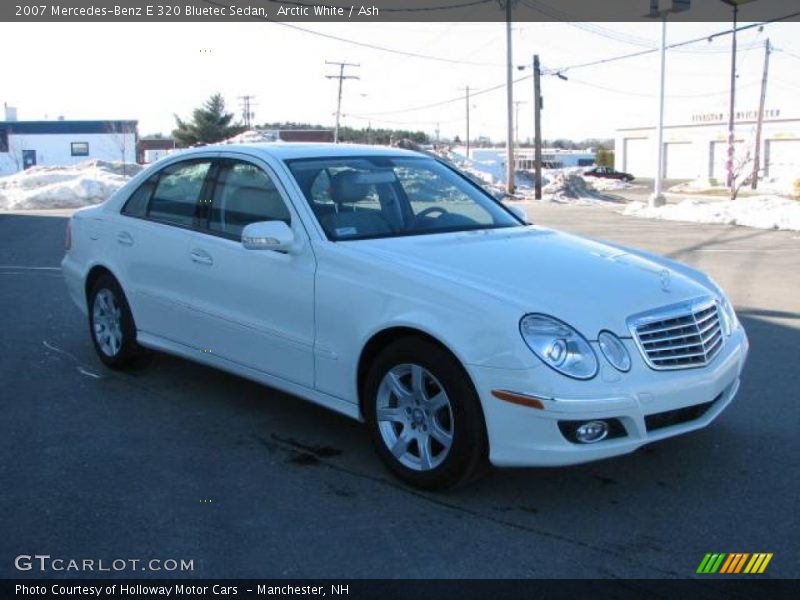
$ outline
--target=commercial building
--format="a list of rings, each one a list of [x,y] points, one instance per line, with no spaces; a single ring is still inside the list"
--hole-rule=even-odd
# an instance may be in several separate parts
[[[554,169],[576,167],[588,167],[594,165],[596,158],[595,152],[591,150],[571,150],[555,148],[542,148],[542,164],[544,168]],[[470,148],[470,158],[477,161],[500,161],[504,166],[506,158],[506,148]],[[533,148],[515,148],[514,154],[515,169],[519,171],[531,171],[535,168]]]
[[[6,108],[6,121],[0,121],[0,176],[7,175],[38,165],[70,165],[90,159],[100,159],[112,161],[136,162],[137,120],[74,121],[70,120],[14,121],[15,110]]]
[[[722,111],[693,114],[684,123],[664,126],[663,177],[670,179],[710,179],[723,184],[727,178],[728,144],[728,114]],[[800,118],[788,116],[780,109],[769,109],[764,112],[760,153],[760,178],[765,179],[800,179]],[[655,176],[657,163],[657,132],[654,126],[617,129],[615,143],[615,168],[633,174],[639,178],[651,178]],[[735,114],[735,148],[734,169],[742,173],[751,173],[755,151],[756,128],[758,115],[757,110],[741,110]]]

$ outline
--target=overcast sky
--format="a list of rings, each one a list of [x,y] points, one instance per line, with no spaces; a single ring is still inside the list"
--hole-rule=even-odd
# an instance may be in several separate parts
[[[505,83],[505,23],[451,23],[303,24],[305,28],[369,44],[457,61],[443,62],[360,47],[267,22],[198,24],[0,23],[0,51],[5,58],[0,83],[0,100],[18,108],[18,119],[138,119],[140,134],[169,133],[174,126],[173,113],[189,118],[192,109],[218,90],[238,113],[238,95],[255,95],[255,123],[290,120],[332,125],[337,83],[324,77],[337,71],[324,60],[354,62],[362,66],[346,71],[361,78],[345,82],[343,102],[344,125],[421,129],[433,135],[438,122],[442,137],[465,136],[465,100],[419,110],[410,109],[461,97],[466,84],[478,91]],[[569,81],[543,76],[543,134],[545,138],[613,137],[616,127],[653,125],[657,114],[658,52],[598,66],[563,70]],[[540,53],[543,69],[554,69],[639,51],[658,44],[660,23],[523,23],[514,25],[514,63],[530,65],[533,53]],[[737,110],[757,108],[765,38],[781,51],[771,56],[767,107],[800,117],[800,23],[779,23],[739,33]],[[667,122],[686,123],[694,113],[727,110],[730,69],[730,35],[667,52]],[[471,134],[505,139],[505,88],[472,98]],[[708,35],[729,28],[729,23],[670,23],[666,32],[670,43]],[[520,101],[519,138],[532,136],[532,81],[528,79],[515,85],[515,99]],[[514,69],[514,77],[524,77],[532,71]]]

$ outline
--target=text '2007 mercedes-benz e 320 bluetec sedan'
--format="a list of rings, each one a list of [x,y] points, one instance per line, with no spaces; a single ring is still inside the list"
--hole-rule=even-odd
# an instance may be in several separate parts
[[[448,487],[466,480],[483,465],[510,466],[569,465],[627,453],[647,443],[706,426],[725,409],[737,391],[748,348],[746,336],[726,295],[710,278],[697,270],[652,254],[585,239],[530,224],[462,174],[435,158],[406,150],[352,145],[265,144],[204,147],[175,154],[143,171],[101,205],[77,211],[70,221],[63,269],[71,297],[87,315],[91,337],[101,360],[111,368],[123,368],[144,348],[175,354],[272,386],[366,422],[380,458],[394,474],[413,485],[426,488]]]

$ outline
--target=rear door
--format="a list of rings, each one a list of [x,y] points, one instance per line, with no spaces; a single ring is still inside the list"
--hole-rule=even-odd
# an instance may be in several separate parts
[[[194,343],[207,352],[236,363],[311,388],[314,382],[313,354],[314,334],[314,282],[316,263],[307,234],[277,177],[265,162],[241,155],[217,160],[214,170],[214,180],[202,230],[193,234],[189,252],[204,259],[193,263],[191,297],[193,306],[208,317],[203,327],[196,330]],[[249,223],[275,220],[286,222],[294,232],[297,248],[287,253],[268,250],[247,250],[241,244],[242,229]]]
[[[186,345],[193,345],[195,330],[203,325],[201,316],[191,309],[192,300],[190,292],[194,284],[196,257],[191,254],[190,246],[198,221],[199,207],[206,194],[213,158],[209,156],[171,163],[146,181],[133,193],[123,208],[121,218],[116,220],[112,247],[122,271],[123,286],[126,290],[138,330]]]

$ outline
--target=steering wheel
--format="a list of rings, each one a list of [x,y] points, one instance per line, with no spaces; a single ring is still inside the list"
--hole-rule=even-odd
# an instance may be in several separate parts
[[[415,221],[428,216],[436,212],[440,214],[448,214],[448,212],[445,208],[438,206],[433,206],[423,210],[415,216]]]

